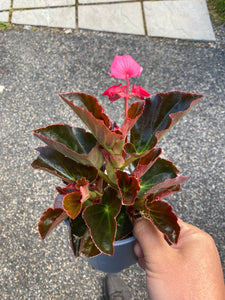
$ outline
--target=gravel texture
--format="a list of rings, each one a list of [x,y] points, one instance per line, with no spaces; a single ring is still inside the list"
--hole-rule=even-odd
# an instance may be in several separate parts
[[[80,124],[76,117],[57,95],[57,92],[77,90],[92,94],[99,98],[112,119],[121,122],[122,101],[111,103],[100,95],[106,88],[120,82],[108,76],[111,63],[115,55],[131,54],[145,70],[135,82],[153,93],[170,90],[180,90],[205,94],[205,98],[167,135],[161,143],[165,157],[174,161],[183,176],[191,176],[183,185],[183,190],[167,199],[173,204],[175,211],[180,218],[209,232],[215,240],[221,257],[223,268],[225,268],[225,246],[224,156],[224,122],[225,106],[224,97],[225,75],[225,46],[222,27],[216,27],[217,42],[213,43],[197,43],[177,40],[155,39],[147,37],[89,32],[73,32],[67,35],[61,31],[54,33],[50,30],[16,30],[0,32],[0,114],[1,118],[0,139],[1,158],[0,162],[1,240],[0,281],[1,299],[101,299],[103,273],[91,269],[84,258],[75,259],[69,246],[67,227],[62,225],[55,229],[45,242],[41,242],[37,230],[37,222],[41,212],[52,205],[56,194],[55,185],[61,184],[58,179],[46,173],[33,170],[29,165],[37,155],[33,149],[42,144],[32,136],[32,129],[56,123]],[[136,265],[120,273],[129,287],[134,299],[146,299],[145,273]]]

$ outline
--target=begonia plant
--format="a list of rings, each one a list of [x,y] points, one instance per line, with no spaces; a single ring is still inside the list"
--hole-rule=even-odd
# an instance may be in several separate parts
[[[170,129],[201,99],[204,95],[175,91],[151,95],[143,87],[133,84],[130,92],[129,78],[141,76],[143,68],[129,55],[115,57],[112,63],[110,76],[125,81],[107,89],[103,94],[113,101],[124,98],[125,106],[124,120],[121,126],[110,120],[94,96],[80,92],[59,93],[61,98],[85,124],[88,130],[64,124],[57,124],[34,130],[34,135],[44,142],[47,146],[36,148],[40,155],[32,164],[33,168],[46,171],[62,179],[62,187],[56,186],[57,194],[53,207],[43,212],[38,223],[38,228],[41,238],[45,239],[54,228],[64,221],[68,222],[70,240],[74,256],[84,255],[90,257],[103,253],[113,256],[114,250],[113,242],[125,238],[132,234],[134,218],[143,217],[151,219],[158,228],[162,232],[169,243],[177,243],[180,230],[176,216],[170,205],[162,199],[180,190],[181,184],[188,177],[180,176],[177,168],[173,162],[160,157],[161,149],[156,145]],[[128,102],[132,98],[132,105]]]

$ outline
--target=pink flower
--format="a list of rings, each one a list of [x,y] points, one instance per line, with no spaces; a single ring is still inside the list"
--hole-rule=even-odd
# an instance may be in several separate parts
[[[139,86],[135,86],[135,84],[133,84],[131,95],[136,97],[142,100],[144,100],[145,97],[149,97],[150,95],[143,87]]]
[[[125,86],[121,86],[121,84],[117,85],[116,85],[109,88],[101,95],[106,96],[104,95],[108,96],[110,101],[114,101],[119,99],[120,98],[125,96],[125,92],[124,94],[126,88]]]
[[[113,77],[120,79],[125,79],[133,77],[139,77],[143,69],[130,55],[124,55],[122,56],[115,56],[115,57],[111,65],[111,74],[109,73],[110,76]]]

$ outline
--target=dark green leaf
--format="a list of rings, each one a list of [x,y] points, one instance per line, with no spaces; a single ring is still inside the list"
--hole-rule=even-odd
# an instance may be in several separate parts
[[[67,125],[51,125],[41,129],[34,130],[34,135],[36,136],[52,148],[73,160],[79,163],[93,165],[99,168],[102,166],[103,161],[103,157],[101,152],[98,147],[97,142],[93,135],[85,131],[84,129],[71,127]]]
[[[81,242],[82,241],[81,238],[78,237],[72,234],[70,234],[70,241],[71,247],[75,257],[79,257],[80,256],[80,252]]]
[[[78,178],[85,177],[91,182],[96,178],[98,173],[97,169],[91,166],[85,166],[76,162],[65,156],[59,152],[48,146],[44,147],[40,147],[36,149],[40,154],[38,158],[32,163],[32,168],[44,170],[63,179],[64,181],[68,182],[72,182],[77,180]]]
[[[80,213],[74,220],[70,218],[69,217],[69,222],[72,234],[73,234],[78,237],[81,238],[85,233],[87,229],[87,227],[82,217],[82,213]]]
[[[43,212],[38,223],[38,229],[42,240],[46,238],[47,236],[54,228],[68,217],[66,213],[63,209],[59,208],[51,209],[53,208],[49,208],[44,212]]]
[[[149,98],[145,100],[145,105],[143,113],[131,130],[131,141],[134,145],[137,153],[142,153],[156,145],[157,141],[177,123],[190,109],[202,99],[203,95],[180,92],[181,91],[170,91],[170,92],[153,95]]]
[[[84,255],[88,257],[92,257],[97,255],[101,253],[97,247],[95,245],[90,235],[90,234],[89,230],[87,230],[84,235],[81,241],[81,245],[80,247],[81,251]]]
[[[124,148],[125,152],[129,155],[136,154],[135,148],[133,144],[129,143],[126,143],[124,146]]]
[[[97,247],[104,253],[111,255],[113,255],[114,250],[113,243],[115,239],[116,231],[116,218],[120,211],[121,207],[121,201],[118,196],[117,191],[110,187],[105,190],[103,195],[102,202],[97,204],[93,204],[93,205],[86,208],[83,213],[83,217],[90,231],[92,239]]]
[[[87,228],[85,223],[82,217],[82,213],[80,213],[74,220],[70,218],[69,219],[70,226],[73,234],[78,237],[82,237],[84,234]]]
[[[175,214],[173,213],[172,208],[169,204],[163,201],[151,201],[149,202],[147,201],[146,205],[150,212],[150,215],[155,224],[159,229],[162,232],[166,235],[170,242],[174,243],[178,243],[177,242],[179,236],[180,228],[177,222],[177,218]]]
[[[75,256],[79,256],[80,255],[80,251],[81,239],[87,229],[87,228],[81,214],[79,214],[76,219],[72,220],[74,219],[69,218],[70,231],[69,235],[70,237],[70,241],[73,252]]]
[[[95,118],[103,121],[106,126],[106,127],[110,127],[110,123],[111,123],[108,117],[104,112],[104,110],[100,104],[99,104],[97,99],[91,95],[83,93],[74,92],[70,92],[68,93],[60,93],[59,95],[71,108],[71,103],[80,107],[85,106],[88,111],[92,113]]]
[[[140,178],[141,180],[140,184],[139,184],[141,189],[139,193],[138,194],[139,197],[142,197],[145,193],[150,191],[153,187],[164,182],[165,181],[169,179],[175,178],[178,176],[178,172],[179,172],[175,165],[171,162],[167,160],[160,158],[159,157],[156,161],[148,171]],[[176,184],[172,184],[169,186],[171,186]]]
[[[61,98],[70,106],[79,117],[87,126],[96,138],[99,143],[107,150],[111,153],[114,154],[121,154],[123,147],[124,143],[124,139],[122,135],[122,134],[117,133],[110,131],[110,130],[105,124],[102,120],[98,119],[90,112],[79,107],[75,105],[70,101],[62,94],[60,94]]]
[[[117,225],[117,229],[116,236],[115,240],[120,240],[124,238],[129,235],[132,231],[133,230],[133,226],[130,219],[127,214],[126,211],[126,207],[122,206],[121,210],[119,214],[116,219]]]

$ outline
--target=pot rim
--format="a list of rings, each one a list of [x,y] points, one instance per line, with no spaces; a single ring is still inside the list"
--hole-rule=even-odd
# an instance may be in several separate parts
[[[114,241],[114,246],[123,245],[124,245],[131,242],[135,241],[137,239],[133,236],[120,240],[116,241]]]

